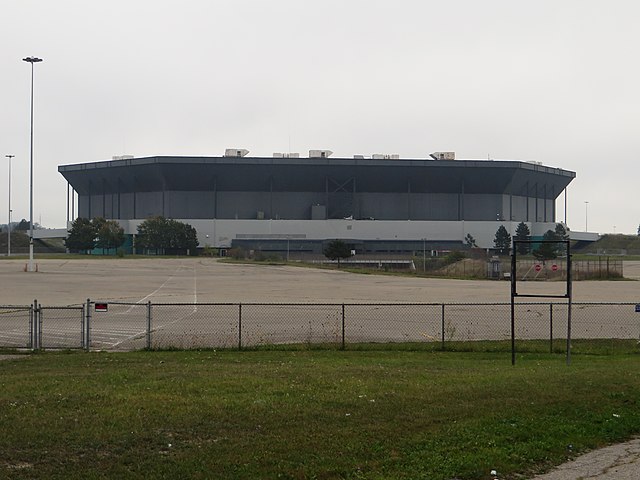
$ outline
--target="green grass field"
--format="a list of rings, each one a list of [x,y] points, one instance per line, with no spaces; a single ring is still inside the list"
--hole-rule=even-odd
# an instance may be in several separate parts
[[[186,478],[383,479],[485,479],[493,468],[504,478],[515,478],[551,467],[584,450],[625,439],[640,432],[640,355],[574,355],[572,366],[566,366],[562,355],[527,354],[520,357],[514,368],[504,353],[466,353],[380,350],[340,351],[305,350],[259,351],[217,351],[106,353],[46,353],[0,362],[0,477],[9,479]]]

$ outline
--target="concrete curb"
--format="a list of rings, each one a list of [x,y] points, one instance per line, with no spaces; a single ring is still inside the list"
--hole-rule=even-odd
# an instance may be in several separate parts
[[[535,477],[531,480],[614,480],[637,480],[640,476],[640,438],[614,445],[590,452],[560,466],[551,472]]]

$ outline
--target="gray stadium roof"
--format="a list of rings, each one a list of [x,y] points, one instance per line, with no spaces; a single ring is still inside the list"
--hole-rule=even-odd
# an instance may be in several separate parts
[[[382,192],[406,191],[409,185],[411,192],[458,192],[463,188],[465,193],[511,193],[517,195],[527,195],[534,191],[537,198],[556,198],[575,176],[575,172],[521,161],[396,159],[311,158],[233,157],[195,157],[156,156],[140,158],[126,159],[58,166],[58,170],[79,194],[167,190],[207,191],[214,188],[221,191],[325,191],[327,178],[337,181],[355,179],[357,191]]]

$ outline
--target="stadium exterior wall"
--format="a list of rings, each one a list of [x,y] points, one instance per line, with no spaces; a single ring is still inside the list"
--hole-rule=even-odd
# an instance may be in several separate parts
[[[340,239],[353,242],[384,242],[390,245],[406,242],[422,245],[423,241],[427,242],[427,248],[449,244],[463,245],[466,234],[472,234],[479,248],[493,248],[496,230],[503,224],[513,237],[519,222],[453,221],[449,222],[433,221],[335,220],[208,220],[178,219],[191,225],[197,230],[200,247],[209,246],[219,248],[231,248],[236,240],[249,241],[300,241],[304,242]],[[549,229],[553,230],[556,224],[552,222],[525,222],[531,230],[532,236],[541,236]],[[125,233],[135,235],[137,231],[137,226],[144,220],[119,220],[120,225],[125,229]]]
[[[102,217],[119,221],[128,234],[135,234],[137,226],[147,217],[160,215],[189,223],[196,228],[201,246],[228,248],[238,244],[274,246],[280,241],[293,240],[306,245],[338,238],[381,248],[399,249],[428,241],[433,246],[452,244],[462,245],[467,234],[472,235],[480,248],[492,248],[497,229],[503,224],[513,236],[518,223],[525,222],[535,237],[555,227],[557,198],[575,176],[575,172],[518,161],[480,161],[470,160],[438,161],[422,159],[275,158],[263,157],[146,157],[142,158],[59,166],[59,170],[78,195],[78,216],[87,218]]]

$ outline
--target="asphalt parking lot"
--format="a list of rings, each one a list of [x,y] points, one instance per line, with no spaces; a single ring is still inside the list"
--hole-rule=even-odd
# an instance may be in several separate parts
[[[37,260],[38,272],[24,273],[25,261],[3,259],[0,263],[0,304],[9,305],[31,304],[35,298],[43,305],[67,305],[83,303],[88,298],[95,300],[143,302],[262,302],[458,302],[510,302],[510,284],[505,281],[463,280],[403,277],[388,275],[361,275],[332,270],[322,270],[302,267],[228,264],[205,258],[146,259],[68,259],[62,258]],[[636,281],[582,281],[573,284],[574,301],[629,302],[640,301],[640,289]],[[563,289],[561,282],[531,282],[519,285],[536,293],[560,293]],[[625,271],[633,278],[640,278],[640,262],[625,262]]]

